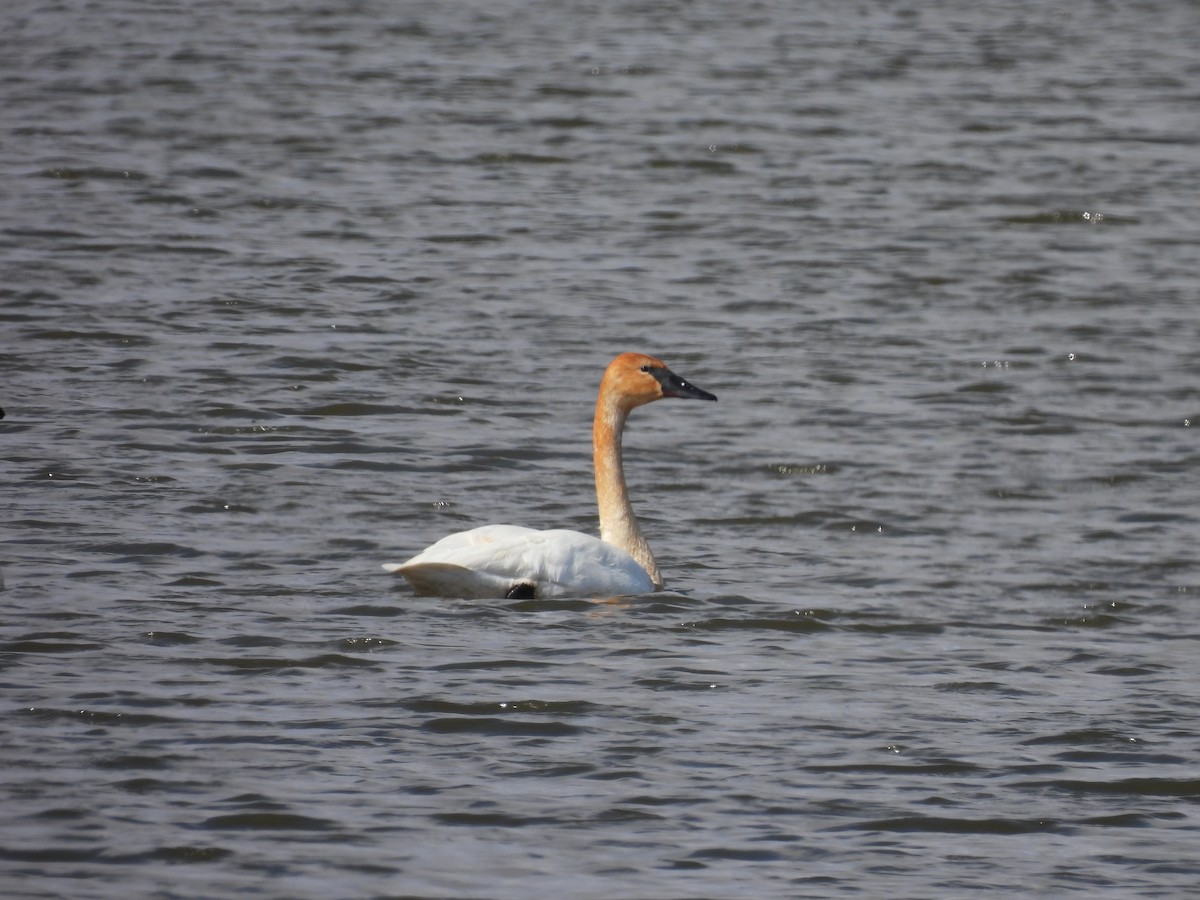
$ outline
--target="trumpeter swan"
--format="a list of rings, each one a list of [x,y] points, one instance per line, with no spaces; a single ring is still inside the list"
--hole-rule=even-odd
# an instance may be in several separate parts
[[[629,500],[622,459],[622,434],[628,414],[636,407],[664,398],[716,400],[716,396],[691,385],[653,356],[624,352],[611,362],[602,377],[593,425],[594,468],[601,538],[569,530],[537,530],[511,525],[488,525],[447,536],[402,564],[384,564],[385,569],[403,575],[419,595],[470,598],[547,598],[634,595],[662,589],[663,580],[649,546],[642,533]]]

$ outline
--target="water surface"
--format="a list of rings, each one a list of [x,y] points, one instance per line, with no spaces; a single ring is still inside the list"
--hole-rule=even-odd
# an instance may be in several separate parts
[[[1196,616],[1200,394],[1194,222],[1200,171],[1195,115],[1200,16],[1191,4],[1077,5],[692,4],[36,4],[17,0],[1,12],[0,467],[6,485],[0,601],[0,753],[4,801],[0,869],[12,897],[539,897],[1184,896],[1195,890],[1200,745]],[[654,352],[721,402],[659,405],[636,412],[625,445],[634,499],[671,591],[618,603],[418,599],[380,569],[451,531],[489,522],[595,529],[588,428],[600,371],[621,350]]]

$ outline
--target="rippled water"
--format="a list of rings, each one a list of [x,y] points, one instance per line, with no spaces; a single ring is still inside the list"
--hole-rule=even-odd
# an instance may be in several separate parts
[[[1194,892],[1200,791],[1197,596],[1200,328],[1196,305],[1200,12],[1193,3],[745,4],[33,3],[17,0],[0,11],[0,341],[0,470],[4,473],[0,871],[9,897],[763,897],[1031,895],[1182,896]],[[492,521],[594,530],[589,423],[599,372],[616,352],[652,351],[721,402],[659,405],[636,413],[625,445],[634,498],[672,591],[624,602],[463,602],[417,598],[379,569],[451,531]]]

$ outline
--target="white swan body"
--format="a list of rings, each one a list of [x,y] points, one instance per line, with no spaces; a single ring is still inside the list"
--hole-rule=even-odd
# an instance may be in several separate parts
[[[384,568],[403,575],[419,594],[477,599],[499,598],[521,593],[520,586],[533,585],[525,591],[543,599],[589,596],[619,596],[652,593],[656,588],[647,571],[626,552],[591,535],[569,530],[537,530],[520,526],[496,524],[483,526],[445,537],[403,564],[386,564]]]
[[[694,387],[669,370],[660,359],[627,352],[615,358],[605,371],[596,405],[593,434],[595,476],[601,538],[567,530],[537,530],[511,525],[489,525],[449,535],[402,564],[384,564],[384,568],[404,576],[419,595],[477,599],[521,598],[607,597],[650,593],[663,587],[663,579],[629,502],[621,453],[622,433],[627,416],[635,407],[667,397],[716,400],[715,396]]]

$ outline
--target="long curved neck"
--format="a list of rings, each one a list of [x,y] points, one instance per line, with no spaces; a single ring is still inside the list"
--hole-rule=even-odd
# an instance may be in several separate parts
[[[645,569],[657,589],[663,588],[663,581],[652,552],[641,531],[628,496],[622,461],[622,435],[628,411],[602,390],[598,398],[593,429],[593,441],[595,480],[600,523],[601,539],[626,551]]]

